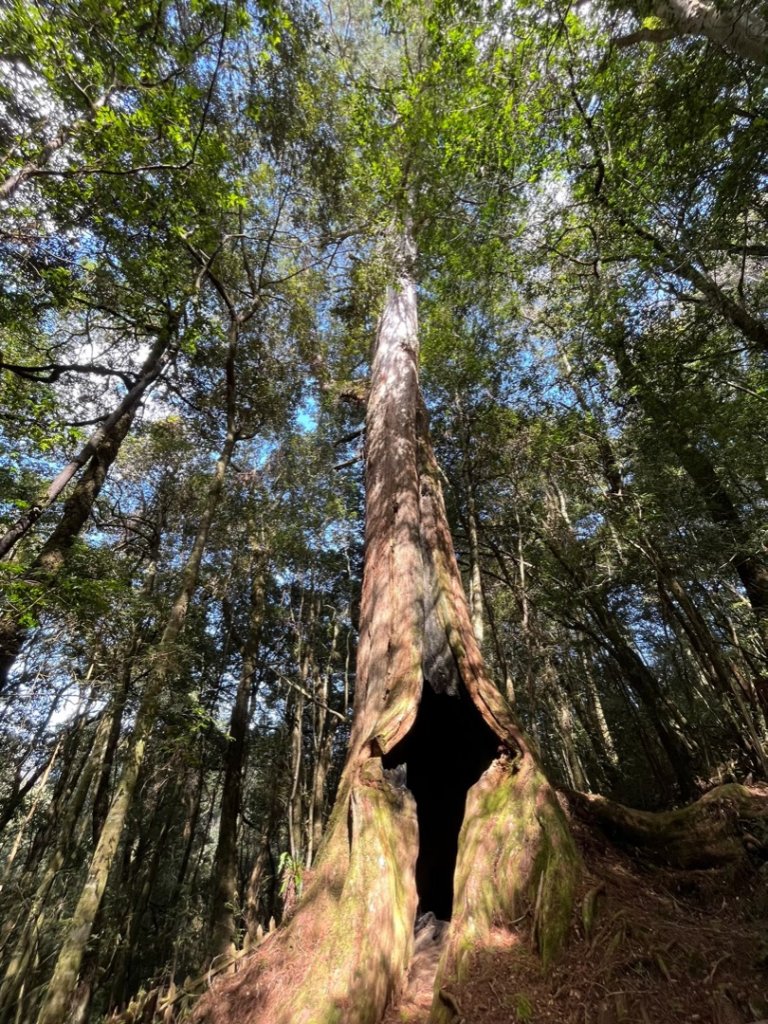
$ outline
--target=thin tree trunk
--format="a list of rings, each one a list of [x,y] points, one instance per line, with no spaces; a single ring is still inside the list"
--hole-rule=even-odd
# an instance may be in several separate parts
[[[635,731],[646,758],[656,778],[660,792],[670,796],[670,778],[659,758],[659,739],[656,733],[650,734],[646,721],[639,711],[637,698],[627,684],[624,674],[619,670],[617,665],[613,663],[610,667],[616,689],[621,694],[629,720],[634,722]]]
[[[187,876],[202,806],[202,801],[205,784],[206,771],[204,761],[198,770],[194,788],[190,784],[194,777],[188,773],[187,780],[184,786],[184,800],[186,807],[184,826],[181,838],[183,851],[171,896],[169,906],[174,907],[178,904]]]
[[[752,700],[754,692],[722,651],[704,619],[650,537],[646,535],[635,545],[649,561],[657,575],[659,593],[663,606],[670,610],[674,622],[682,627],[691,649],[707,676],[729,705],[735,704],[747,730],[751,744],[738,734],[734,737],[747,753],[755,756],[761,771],[765,775],[765,754],[756,731],[754,722],[743,699]],[[600,419],[600,412],[592,408],[574,374],[566,350],[560,350],[560,356],[569,382],[583,411],[600,424],[600,429],[594,435],[600,453],[603,471],[609,492],[614,500],[610,505],[623,523],[629,508],[613,446]],[[634,369],[622,343],[615,342],[617,360],[624,374],[634,375]]]
[[[470,482],[467,497],[467,515],[469,542],[470,568],[470,578],[469,597],[472,625],[478,644],[482,645],[485,633],[484,612],[484,598],[482,577],[480,564],[477,515],[474,496]]]
[[[589,634],[608,651],[622,671],[625,678],[641,703],[657,735],[676,777],[681,794],[686,797],[694,791],[694,776],[689,742],[674,725],[676,713],[663,698],[658,682],[626,637],[623,628],[605,604],[584,584],[579,570],[554,537],[547,537],[545,542],[565,571],[583,591],[586,607],[597,628],[595,633],[583,624],[574,624],[574,628],[580,628]]]
[[[587,697],[586,706],[595,729],[595,735],[600,737],[600,744],[605,751],[608,762],[614,772],[618,767],[619,761],[614,742],[605,715],[600,695],[591,672],[587,671],[585,686]]]
[[[308,823],[308,835],[305,862],[307,869],[311,866],[321,843],[325,820],[326,800],[326,785],[330,767],[335,724],[339,720],[335,714],[329,713],[330,685],[337,656],[340,626],[335,614],[325,671],[317,672],[314,690],[312,741],[313,755],[309,772],[307,817]]]
[[[571,781],[570,787],[582,791],[589,789],[585,772],[576,745],[573,734],[574,727],[573,714],[566,695],[560,686],[556,684],[552,696],[552,703],[558,734],[561,740],[563,759],[567,769],[567,775]]]
[[[24,874],[35,873],[40,863],[45,860],[51,847],[55,845],[59,829],[58,825],[67,808],[68,803],[78,785],[81,774],[92,761],[93,752],[88,742],[86,730],[84,738],[85,716],[78,716],[67,731],[60,763],[59,774],[53,789],[50,805],[28,848],[23,869]],[[101,724],[97,728],[100,734]]]
[[[610,789],[614,788],[618,781],[615,752],[611,758],[611,751],[597,722],[590,700],[577,692],[579,687],[586,691],[588,681],[581,677],[576,681],[569,678],[567,672],[562,671],[559,678],[560,684],[568,695],[568,699],[576,715],[589,744],[596,764],[600,772],[606,779]],[[583,658],[582,665],[587,661]]]
[[[170,820],[169,809],[165,808],[164,818],[156,836],[151,837],[151,827],[148,831],[146,843],[138,856],[134,860],[138,866],[132,883],[127,915],[124,919],[121,928],[121,939],[117,964],[111,968],[110,1004],[112,1008],[118,1007],[127,1001],[130,992],[129,985],[132,963],[136,952],[143,919],[155,886],[161,861],[166,849],[167,838],[171,824]],[[151,848],[151,856],[147,857],[147,847]],[[155,817],[161,816],[157,812]],[[145,865],[147,858],[149,863]]]
[[[0,832],[2,832],[11,821],[21,806],[28,793],[32,791],[42,777],[44,786],[61,743],[57,743],[52,758],[40,761],[36,768],[27,773],[27,777],[23,776],[23,764],[26,759],[26,755],[18,762],[14,775],[11,789],[0,811]],[[38,738],[42,736],[42,730],[38,730]],[[16,838],[19,842],[21,833],[19,832]],[[39,797],[35,801],[36,806]],[[28,814],[28,820],[32,817]]]
[[[225,371],[226,432],[223,446],[208,486],[203,512],[192,546],[182,571],[181,583],[167,618],[163,633],[154,652],[151,672],[144,689],[122,771],[89,866],[88,873],[69,928],[66,932],[36,1024],[58,1024],[65,1018],[76,987],[80,965],[100,907],[144,761],[147,743],[157,716],[159,701],[173,673],[177,645],[185,624],[190,603],[197,587],[201,564],[213,520],[221,502],[227,471],[238,439],[236,362],[241,324],[236,314],[231,310]]]
[[[158,701],[173,670],[176,644],[183,629],[189,605],[196,588],[201,563],[212,521],[221,499],[226,473],[236,442],[234,430],[231,425],[209,486],[205,507],[193,545],[184,567],[181,585],[173,604],[154,658],[153,673],[147,682],[141,701],[122,772],[89,867],[88,873],[69,928],[65,935],[38,1019],[37,1024],[59,1024],[66,1018],[77,980],[81,962],[100,906],[143,764],[148,739],[156,718]]]
[[[50,773],[57,759],[63,741],[59,738],[49,758],[42,763],[42,771],[36,772],[33,785],[28,788],[23,786],[23,794],[21,799],[37,784],[38,791],[31,803],[25,818],[18,826],[14,840],[3,867],[3,876],[8,878],[19,848],[26,828],[36,812],[38,805],[44,794],[46,784]]]
[[[238,883],[237,830],[242,801],[243,774],[246,760],[250,700],[254,684],[264,611],[265,579],[265,555],[252,534],[251,539],[252,555],[250,569],[251,582],[248,632],[242,648],[242,662],[235,700],[231,713],[220,808],[219,833],[213,868],[213,909],[211,925],[211,952],[213,957],[231,956],[236,950],[237,926],[236,910]]]
[[[304,804],[302,786],[302,778],[304,762],[303,751],[303,721],[305,702],[304,694],[299,691],[293,691],[290,707],[289,763],[290,769],[290,786],[287,809],[289,855],[294,865],[302,861],[303,840]],[[301,671],[302,682],[306,682],[305,672]]]
[[[484,638],[484,597],[479,553],[478,520],[470,454],[471,446],[471,436],[465,413],[458,393],[455,400],[462,437],[462,473],[467,515],[467,529],[469,549],[469,601],[472,624],[476,639],[481,648]]]
[[[132,665],[133,659],[130,655],[121,664],[114,698],[111,706],[110,729],[105,751],[100,767],[95,789],[92,813],[92,833],[94,842],[98,842],[109,807],[109,792],[112,769],[120,738],[124,714],[130,690]]]
[[[515,699],[514,683],[509,668],[501,636],[498,628],[491,598],[484,589],[483,596],[486,617],[490,632],[498,676],[503,688],[502,690],[511,706],[514,705]]]
[[[753,695],[744,692],[741,680],[735,675],[731,666],[715,641],[695,606],[678,580],[672,576],[658,580],[662,599],[666,602],[681,625],[694,655],[716,690],[730,703],[735,703],[742,727],[737,737],[745,752],[752,755],[763,777],[768,776],[768,760],[747,703]],[[741,730],[746,730],[746,738]]]
[[[263,883],[265,879],[267,862],[271,860],[271,848],[278,819],[280,779],[276,770],[271,781],[269,809],[260,835],[256,853],[248,878],[245,892],[244,915],[246,930],[244,948],[248,949],[258,944],[263,923],[260,913]],[[267,920],[269,914],[264,914],[262,919]],[[272,913],[272,907],[268,906],[268,912]]]
[[[50,561],[52,569],[60,565],[63,556],[87,518],[107,471],[117,454],[120,445],[132,422],[141,399],[149,387],[158,378],[170,359],[173,339],[177,325],[175,321],[160,331],[139,372],[138,378],[115,409],[102,424],[95,429],[81,450],[54,479],[44,494],[0,538],[0,558],[6,558],[20,539],[26,535],[40,518],[56,501],[79,470],[91,460],[96,459],[89,481],[76,492],[69,501],[55,542],[52,535],[50,547],[39,567],[46,568],[45,561]]]
[[[105,713],[100,720],[88,758],[78,775],[75,789],[58,823],[53,848],[48,857],[33,896],[25,908],[25,918],[8,961],[0,991],[0,1006],[4,1008],[12,1007],[17,1000],[35,954],[38,938],[44,931],[48,898],[56,879],[67,864],[74,846],[73,837],[101,758],[108,735],[110,716]],[[0,1019],[8,1021],[7,1015]]]
[[[764,558],[755,551],[747,528],[737,507],[708,457],[697,448],[677,421],[673,411],[649,388],[630,359],[622,340],[616,339],[612,347],[619,371],[627,387],[630,388],[699,492],[712,521],[722,529],[732,549],[732,563],[743,586],[756,618],[759,633],[764,649],[768,653],[768,567]]]

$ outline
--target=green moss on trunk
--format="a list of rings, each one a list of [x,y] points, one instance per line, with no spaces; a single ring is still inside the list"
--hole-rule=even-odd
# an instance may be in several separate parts
[[[430,1023],[450,1024],[452,1011],[438,993],[468,977],[476,954],[492,945],[498,929],[513,933],[522,944],[535,944],[544,967],[555,957],[566,938],[571,922],[576,887],[580,876],[581,861],[570,834],[568,824],[548,783],[530,756],[514,761],[504,757],[495,761],[468,793],[465,817],[460,835],[455,880],[455,910],[446,947],[439,967]]]
[[[200,1004],[193,1020],[215,1024],[236,1020],[241,1024],[377,1024],[389,1003],[399,994],[411,955],[416,904],[415,868],[418,840],[415,803],[409,792],[387,783],[378,757],[365,762],[356,781],[337,804],[328,838],[309,887],[290,923],[262,945],[237,976],[223,980]]]

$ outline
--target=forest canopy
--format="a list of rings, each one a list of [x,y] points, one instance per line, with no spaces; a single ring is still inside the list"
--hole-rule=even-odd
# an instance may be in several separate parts
[[[398,1011],[410,1022],[563,1020],[636,1021],[649,969],[673,1020],[752,1021],[768,1015],[758,998],[768,954],[753,937],[768,908],[768,370],[768,4],[763,0],[133,0],[7,0],[0,20],[0,1024],[241,1019],[249,1024],[377,1024],[396,1008],[427,911],[441,923],[426,1005]],[[625,856],[708,880],[726,906],[746,880],[749,916],[718,923],[733,932],[731,988],[716,987],[724,970],[670,960],[683,932],[647,954],[627,985],[594,970],[564,1013],[569,985],[555,966],[571,938],[591,943],[606,846]],[[477,995],[486,953],[525,946],[508,998]],[[600,932],[614,962],[643,929],[665,935],[661,901],[652,922]],[[622,898],[641,902],[695,883],[633,876]],[[675,983],[711,1002],[675,1004]]]

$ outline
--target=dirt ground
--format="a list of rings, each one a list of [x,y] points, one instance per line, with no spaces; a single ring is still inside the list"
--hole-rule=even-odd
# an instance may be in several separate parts
[[[620,851],[594,832],[572,822],[586,868],[576,906],[574,936],[558,963],[543,975],[537,959],[525,951],[524,934],[498,929],[491,948],[478,955],[467,981],[449,992],[457,1024],[670,1024],[768,1024],[768,864],[743,864],[737,868],[684,871],[663,869]],[[442,943],[439,931],[429,928],[418,938],[409,985],[398,1006],[391,1008],[383,1024],[427,1024],[434,974]],[[531,928],[527,920],[519,928]]]

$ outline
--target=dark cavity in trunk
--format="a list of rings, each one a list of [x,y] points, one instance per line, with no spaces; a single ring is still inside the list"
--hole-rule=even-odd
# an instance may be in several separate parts
[[[419,851],[416,868],[416,882],[419,899],[419,915],[431,910],[439,920],[449,920],[452,912],[453,884],[459,833],[463,819],[467,792],[498,754],[499,740],[482,718],[463,686],[457,687],[458,692],[436,693],[426,681],[413,729],[383,759],[384,769],[392,769],[405,766],[405,784],[416,800],[419,831]]]

